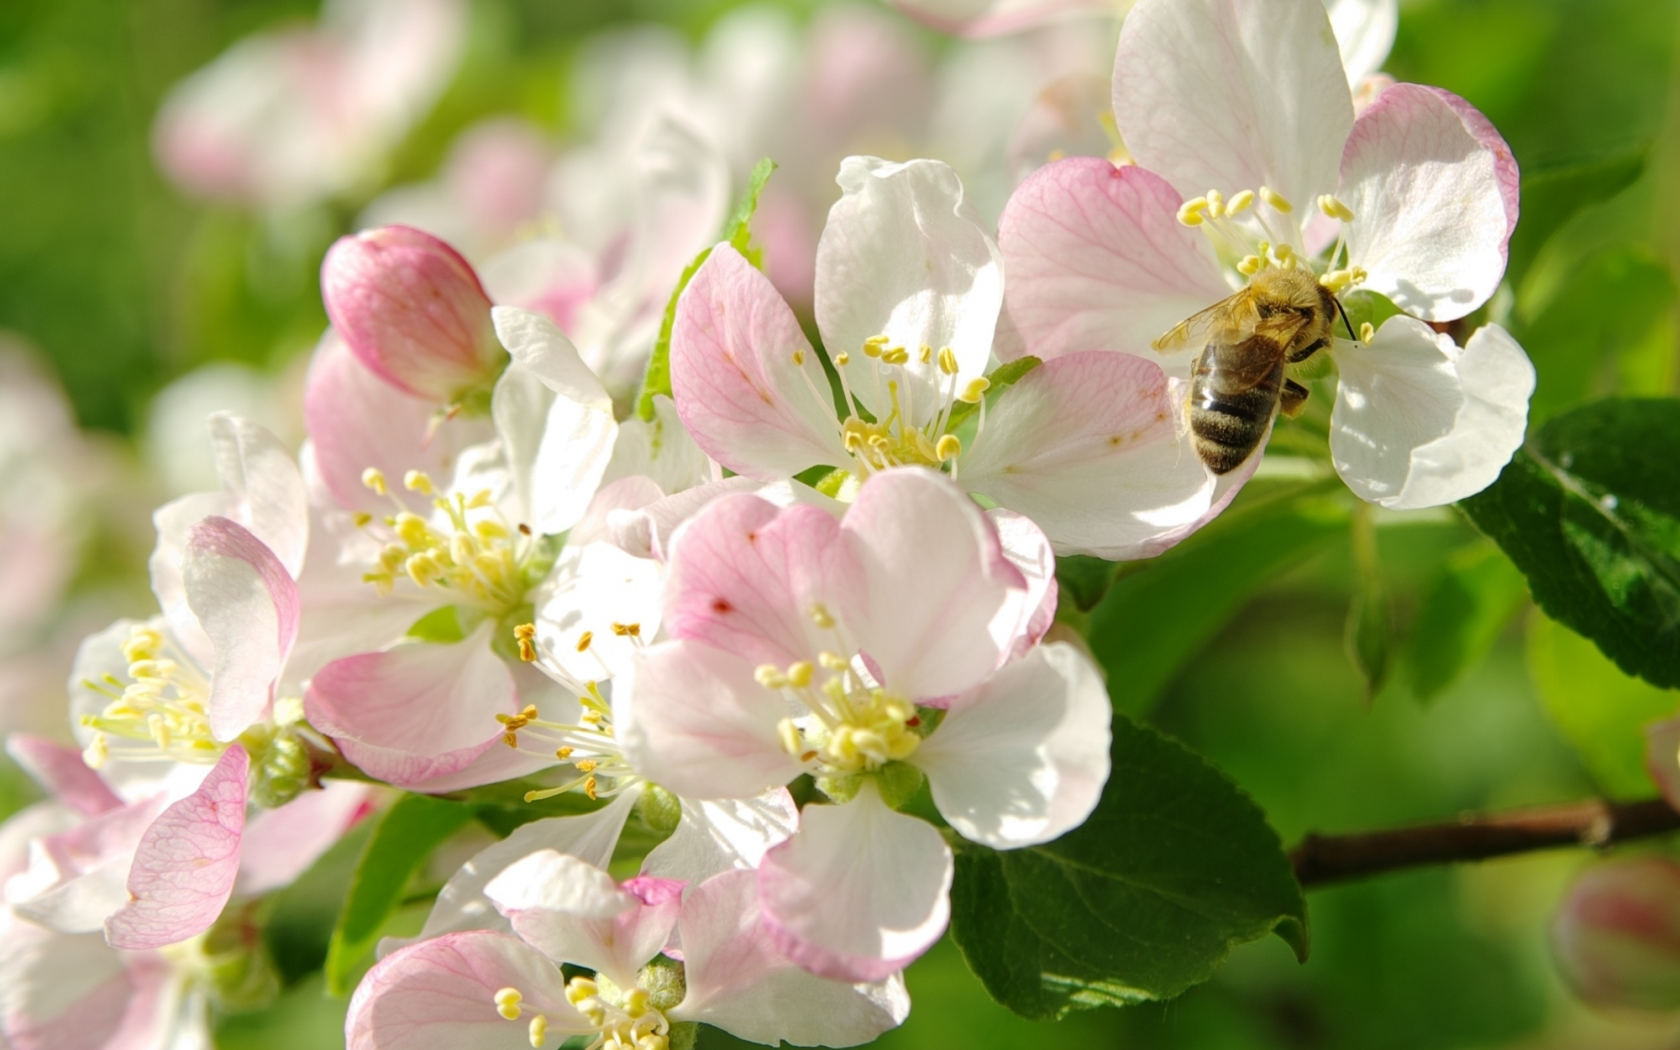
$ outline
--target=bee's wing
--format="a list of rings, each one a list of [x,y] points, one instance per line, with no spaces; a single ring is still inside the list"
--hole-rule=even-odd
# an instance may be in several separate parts
[[[1152,342],[1152,346],[1157,352],[1168,353],[1187,348],[1201,348],[1215,339],[1225,342],[1241,342],[1252,334],[1259,321],[1259,315],[1254,296],[1245,288],[1182,321],[1172,329]]]

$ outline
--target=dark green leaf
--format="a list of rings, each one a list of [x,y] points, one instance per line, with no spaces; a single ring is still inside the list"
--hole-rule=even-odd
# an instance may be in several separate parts
[[[1528,593],[1523,577],[1495,545],[1482,541],[1456,552],[1425,594],[1412,630],[1407,657],[1411,687],[1418,699],[1430,701],[1485,657]]]
[[[1096,605],[1106,593],[1116,574],[1116,567],[1114,563],[1087,556],[1074,555],[1056,558],[1056,576],[1062,594],[1068,597],[1080,611],[1088,611]]]
[[[1120,717],[1114,726],[1113,771],[1096,810],[1082,827],[1044,846],[1000,852],[959,840],[950,930],[964,957],[994,998],[1024,1016],[1048,1021],[1082,1008],[1169,998],[1208,978],[1233,947],[1276,930],[1304,959],[1306,952],[1306,905],[1279,840],[1254,802],[1201,758],[1152,730]]]
[[[347,994],[355,966],[373,948],[383,926],[400,903],[408,883],[436,847],[475,816],[473,807],[410,793],[397,801],[380,819],[359,862],[330,941],[325,967],[328,990],[337,995]]]
[[[1655,787],[1645,765],[1646,740],[1642,731],[1650,723],[1671,716],[1680,705],[1680,694],[1623,674],[1591,642],[1538,613],[1529,623],[1528,654],[1530,671],[1548,713],[1604,792],[1621,800],[1651,797]]]
[[[700,252],[683,271],[668,301],[636,404],[637,417],[650,423],[654,418],[654,398],[658,395],[671,396],[672,391],[669,364],[670,343],[677,305],[683,292],[694,275],[709,256],[712,246]],[[750,222],[755,212],[762,189],[778,165],[765,157],[759,161],[750,176],[747,191],[726,223],[719,240],[728,242],[756,266],[762,266],[762,253],[750,246]]]
[[[1642,146],[1616,155],[1524,173],[1521,182],[1521,209],[1519,223],[1510,241],[1506,277],[1514,285],[1518,284],[1548,238],[1570,218],[1588,205],[1608,199],[1632,184],[1644,169],[1647,147]]]
[[[1345,628],[1344,643],[1352,662],[1363,678],[1365,701],[1371,703],[1386,683],[1390,669],[1392,644],[1392,613],[1378,558],[1374,514],[1371,505],[1362,503],[1356,506],[1352,521],[1352,552],[1355,571],[1352,602]]]
[[[1094,655],[1105,669],[1110,695],[1119,711],[1135,715],[1146,712],[1183,664],[1203,648],[1261,587],[1280,574],[1346,536],[1346,513],[1336,508],[1281,502],[1254,509],[1214,523],[1169,552],[1117,580],[1091,614],[1088,639]]]
[[[1461,503],[1476,525],[1500,545],[1526,577],[1535,600],[1548,615],[1593,641],[1625,671],[1663,687],[1680,686],[1680,455],[1680,401],[1669,399],[1610,399],[1573,411],[1546,423],[1487,490]]]

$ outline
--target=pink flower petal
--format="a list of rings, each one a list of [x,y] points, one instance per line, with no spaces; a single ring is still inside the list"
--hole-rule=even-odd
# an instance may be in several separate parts
[[[1638,1011],[1665,1016],[1680,1007],[1680,864],[1664,856],[1621,856],[1591,865],[1572,885],[1554,921],[1551,932],[1554,956],[1565,980],[1584,1001],[1603,1010]]]
[[[138,847],[128,881],[130,902],[105,922],[107,938],[112,946],[130,951],[157,948],[190,938],[210,927],[230,897],[238,871],[241,839],[244,828],[249,757],[240,745],[229,748],[195,793],[169,806],[147,830]]]
[[[231,741],[262,717],[272,699],[273,689],[297,636],[300,611],[297,586],[271,550],[246,529],[227,518],[212,516],[195,525],[188,543],[183,575],[187,600],[214,646],[214,666],[208,712],[212,732],[219,741]]]
[[[884,980],[916,959],[938,939],[948,924],[952,855],[937,831],[926,822],[894,812],[883,803],[872,782],[867,780],[856,799],[843,805],[811,805],[804,808],[800,832],[767,855],[759,870],[758,885],[766,923],[775,945],[796,964],[816,975],[849,982]]]
[[[559,969],[538,951],[512,936],[488,931],[470,931],[425,941],[389,955],[367,972],[351,1000],[346,1023],[347,1050],[529,1050],[529,1019],[538,1013],[547,1018],[549,1035],[563,1039],[587,1030],[585,1019],[565,999],[565,983]],[[516,1022],[499,1015],[494,997],[502,988],[518,989],[525,1012]]]
[[[0,917],[0,937],[7,947],[0,955],[0,988],[4,989],[4,1013],[0,1017],[0,1044],[11,1050],[109,1050],[137,989],[118,952],[111,950],[100,934],[61,934],[6,915]]]
[[[1675,810],[1680,811],[1680,716],[1648,725],[1645,729],[1647,741],[1646,766],[1649,773],[1663,797]]]
[[[374,799],[373,786],[346,781],[329,781],[318,790],[309,790],[277,809],[261,811],[250,820],[243,835],[236,892],[243,897],[257,896],[288,885],[305,871],[367,813]]]
[[[999,222],[999,242],[1008,276],[996,350],[1006,361],[1029,354],[1047,359],[1088,351],[1121,351],[1153,357],[1149,343],[1185,318],[1230,294],[1203,237],[1175,218],[1183,199],[1163,178],[1136,166],[1118,167],[1101,158],[1073,157],[1047,165],[1028,178],[1012,195]]]
[[[777,949],[763,921],[754,872],[737,869],[717,876],[695,888],[684,903],[679,921],[685,960],[686,996],[670,1015],[675,1019],[706,1023],[753,1042],[844,1047],[864,1043],[904,1021],[910,1006],[901,975],[894,974],[877,983],[856,985],[815,976],[798,968]]]
[[[1489,300],[1505,271],[1510,236],[1518,220],[1518,166],[1509,148],[1488,120],[1464,100],[1442,89],[1400,83],[1384,91],[1358,118],[1342,158],[1339,196],[1356,217],[1347,227],[1349,262],[1369,271],[1364,287],[1385,295],[1406,312],[1430,321],[1447,321],[1465,316]]]
[[[505,663],[489,649],[489,623],[462,642],[451,645],[409,642],[383,652],[362,654],[330,663],[313,677],[305,697],[305,711],[311,724],[334,739],[349,760],[371,776],[400,787],[435,787],[444,778],[461,772],[494,747],[505,747],[496,714],[514,714],[519,708],[519,692]]]
[[[1004,555],[1028,583],[1025,590],[1011,591],[1009,602],[994,624],[994,637],[1014,640],[1009,655],[1011,659],[1018,657],[1037,644],[1053,624],[1058,603],[1059,586],[1055,576],[1055,556],[1049,540],[1035,523],[1025,516],[1002,508],[994,508],[985,512],[997,530]]]
[[[87,766],[78,750],[32,734],[14,733],[6,739],[6,752],[39,784],[54,797],[85,816],[94,816],[118,808],[122,803],[95,771]]]
[[[1353,117],[1352,96],[1329,19],[1321,0],[1140,0],[1123,23],[1115,64],[1114,107],[1122,139],[1139,164],[1161,175],[1187,198],[1215,189],[1226,195],[1267,185],[1293,203],[1295,219],[1306,220],[1317,195],[1331,192]]]
[[[697,799],[752,798],[799,775],[803,766],[781,746],[777,724],[789,714],[785,700],[754,680],[754,663],[699,642],[680,640],[650,647],[634,664],[632,674],[614,683],[614,725],[624,752],[634,768],[680,796]]]
[[[691,280],[678,305],[671,341],[671,381],[678,415],[707,455],[738,473],[765,480],[789,477],[816,464],[838,465],[851,460],[838,438],[838,424],[823,369],[792,313],[766,278],[730,246],[720,243]]]
[[[71,934],[102,929],[105,920],[128,901],[127,883],[139,844],[168,802],[166,795],[155,796],[108,811],[58,833],[30,843],[28,869],[12,878],[6,888],[7,901],[18,914],[33,922]]]

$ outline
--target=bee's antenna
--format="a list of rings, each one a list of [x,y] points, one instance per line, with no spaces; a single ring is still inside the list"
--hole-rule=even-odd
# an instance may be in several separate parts
[[[1341,317],[1348,332],[1350,339],[1357,342],[1358,338],[1351,326],[1351,322],[1338,296],[1332,295],[1332,299],[1335,304],[1337,311]]]

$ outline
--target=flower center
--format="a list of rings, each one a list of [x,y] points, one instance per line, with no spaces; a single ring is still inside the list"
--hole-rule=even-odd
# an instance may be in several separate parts
[[[527,804],[580,788],[592,800],[617,794],[638,780],[617,743],[612,723],[610,703],[603,697],[596,682],[585,682],[578,697],[581,710],[577,723],[565,723],[542,719],[535,705],[528,705],[516,715],[496,715],[502,726],[504,743],[515,750],[571,764],[580,775],[575,779],[556,787],[526,792]],[[523,624],[517,631],[522,647],[531,646],[531,660],[536,659],[534,631],[526,632]]]
[[[434,497],[432,501],[440,516],[429,521],[399,505],[397,513],[378,519],[364,512],[355,518],[359,528],[377,529],[384,541],[377,568],[364,573],[363,579],[386,596],[404,579],[423,590],[449,591],[452,600],[498,618],[520,608],[527,592],[553,566],[552,546],[524,525],[511,527],[496,508],[489,490],[438,496],[431,478],[421,471],[408,471],[403,482],[408,490]],[[363,474],[364,485],[382,496],[391,494],[383,473],[371,467]]]
[[[596,1036],[586,1050],[668,1050],[670,1025],[662,1012],[651,1005],[649,993],[638,986],[618,995],[616,989],[602,986],[603,982],[580,976],[571,979],[566,986],[566,999],[586,1021]],[[523,1005],[524,996],[517,988],[505,987],[496,992],[493,998],[498,1015],[515,1022],[529,1013],[528,1036],[532,1048],[540,1050],[547,1042],[549,1021],[546,1015],[531,1010]]]
[[[81,724],[96,731],[82,754],[90,768],[100,768],[109,757],[109,736],[150,744],[157,750],[155,755],[133,756],[205,764],[214,764],[227,746],[214,740],[205,709],[211,686],[194,662],[182,655],[158,630],[143,625],[133,629],[122,650],[128,663],[126,682],[111,674],[98,681],[84,679],[82,685],[111,699],[98,714],[83,715]]]
[[[1177,218],[1185,226],[1203,229],[1214,240],[1216,251],[1222,257],[1235,259],[1234,268],[1247,278],[1270,266],[1310,268],[1321,274],[1321,283],[1337,294],[1366,280],[1364,268],[1348,265],[1345,227],[1356,219],[1354,214],[1343,202],[1329,194],[1317,196],[1315,203],[1321,215],[1337,224],[1337,236],[1328,252],[1315,262],[1298,254],[1305,237],[1293,203],[1268,187],[1262,186],[1257,190],[1240,190],[1227,197],[1216,189],[1182,203]]]

